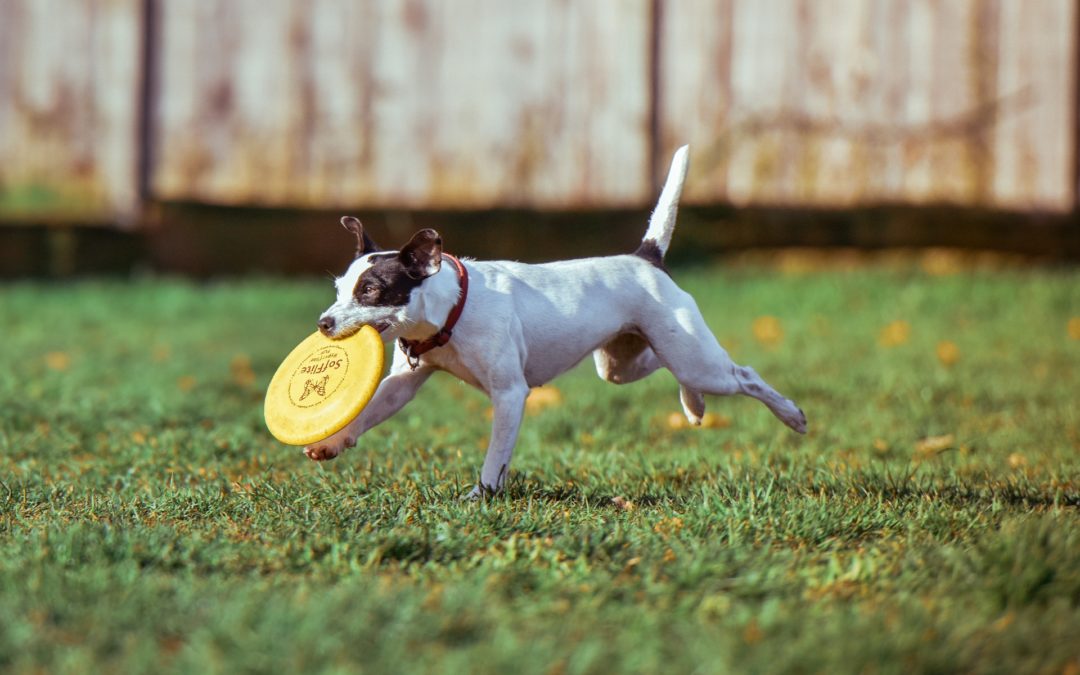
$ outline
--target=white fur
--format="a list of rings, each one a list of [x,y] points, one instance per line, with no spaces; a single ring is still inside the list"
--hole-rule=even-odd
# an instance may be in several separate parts
[[[465,261],[470,283],[466,305],[449,344],[423,354],[415,371],[398,348],[390,371],[365,409],[341,431],[304,449],[313,460],[332,459],[356,442],[357,438],[401,409],[435,370],[443,370],[484,391],[493,401],[494,415],[489,445],[474,497],[499,490],[504,486],[530,388],[545,384],[593,353],[599,376],[618,385],[638,380],[665,366],[680,383],[680,398],[689,421],[698,425],[704,412],[704,394],[725,395],[742,394],[757,398],[788,426],[801,433],[806,431],[806,418],[798,407],[763,381],[751,368],[735,365],[710,331],[692,297],[680,289],[665,272],[634,254],[531,265],[505,261]],[[439,330],[458,298],[458,282],[452,265],[445,265],[415,290],[404,309],[359,307],[352,299],[352,288],[368,263],[361,256],[338,282],[338,300],[326,312],[353,332],[366,322],[389,321],[394,325],[383,333],[384,339],[426,337]],[[670,239],[687,164],[685,147],[678,150],[646,235],[665,250]]]
[[[688,146],[684,145],[675,152],[667,179],[650,220],[648,228],[644,238],[654,240],[662,252],[666,253],[669,247],[675,223],[678,205],[688,168]]]

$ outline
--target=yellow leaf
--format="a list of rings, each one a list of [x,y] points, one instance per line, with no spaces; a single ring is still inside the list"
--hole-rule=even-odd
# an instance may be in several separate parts
[[[180,390],[184,392],[189,392],[196,386],[196,379],[190,375],[184,375],[177,379],[177,385]]]
[[[991,624],[991,629],[995,632],[1000,632],[1006,629],[1014,622],[1016,617],[1015,612],[1009,611]]]
[[[679,412],[671,412],[666,419],[667,428],[674,430],[683,429],[689,426],[689,423],[683,413]]]
[[[1069,337],[1073,340],[1080,340],[1080,317],[1071,317],[1067,324],[1067,330]]]
[[[71,360],[68,353],[60,351],[55,351],[45,354],[45,360],[46,366],[50,369],[56,371],[64,371],[69,368]]]
[[[878,339],[880,345],[884,347],[893,347],[905,344],[909,341],[911,330],[910,324],[906,321],[898,320],[890,323],[883,328],[879,334]]]
[[[779,344],[783,341],[784,333],[780,321],[775,316],[762,316],[755,319],[752,324],[752,331],[756,340],[763,345],[771,347]]]
[[[752,645],[758,643],[763,639],[764,635],[756,620],[752,618],[743,631],[743,639],[747,644]]]
[[[1022,468],[1027,465],[1026,457],[1018,453],[1013,452],[1008,456],[1007,461],[1010,467],[1014,469]]]
[[[562,403],[562,396],[558,389],[550,385],[531,389],[525,404],[526,412],[530,414],[535,414],[546,408],[558,406]]]
[[[244,354],[239,354],[234,357],[230,364],[230,369],[234,382],[243,387],[247,387],[253,385],[255,381],[255,374],[251,366],[250,358]]]
[[[708,428],[719,429],[731,427],[732,420],[726,416],[713,413],[706,413],[702,419],[701,428]]]
[[[950,341],[946,340],[938,343],[936,350],[937,357],[944,366],[950,367],[956,363],[960,357],[960,351],[956,344]]]
[[[917,442],[915,449],[915,454],[917,459],[926,459],[938,454],[954,446],[955,439],[953,434],[944,434],[946,435],[933,436],[925,438]]]
[[[611,501],[613,506],[620,510],[627,511],[633,511],[635,507],[632,501],[626,499],[620,496],[615,496]]]

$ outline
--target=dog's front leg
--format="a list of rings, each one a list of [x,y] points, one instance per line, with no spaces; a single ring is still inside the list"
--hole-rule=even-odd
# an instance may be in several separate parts
[[[490,440],[481,474],[480,482],[465,498],[474,499],[500,492],[505,485],[513,452],[523,418],[525,402],[530,389],[523,380],[490,392],[493,408],[493,422]]]
[[[303,450],[306,456],[315,461],[334,459],[347,447],[353,447],[359,437],[397,412],[415,397],[418,390],[434,371],[430,366],[423,366],[413,371],[405,362],[399,363],[396,357],[390,374],[382,381],[368,405],[347,426],[328,438],[308,446]]]

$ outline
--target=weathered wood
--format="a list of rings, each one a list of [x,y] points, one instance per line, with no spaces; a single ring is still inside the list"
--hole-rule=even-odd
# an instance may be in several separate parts
[[[596,0],[588,2],[441,0],[159,0],[157,94],[151,105],[151,198],[180,201],[293,206],[436,209],[641,207],[653,199],[650,175],[664,173],[671,149],[686,141],[694,146],[687,201],[834,208],[874,204],[947,204],[1025,210],[1069,210],[1075,206],[1076,0]],[[144,0],[0,0],[0,219],[120,220],[137,206],[142,23]],[[660,153],[650,153],[652,7],[660,7],[657,95]]]
[[[0,219],[62,219],[68,222],[108,221],[127,223],[137,203],[136,157],[137,99],[139,91],[142,2],[138,0],[0,0]]]
[[[659,74],[660,160],[679,143],[695,145],[686,196],[691,202],[834,207],[883,203],[950,204],[1016,209],[1065,210],[1073,208],[1074,98],[1075,0],[664,0]]]
[[[365,3],[348,0],[204,0],[163,4],[161,94],[155,109],[157,161],[153,187],[158,198],[236,204],[443,208],[527,207],[546,208],[611,207],[642,204],[649,198],[648,51],[650,8],[649,0],[601,0],[586,2],[475,0],[373,0]]]

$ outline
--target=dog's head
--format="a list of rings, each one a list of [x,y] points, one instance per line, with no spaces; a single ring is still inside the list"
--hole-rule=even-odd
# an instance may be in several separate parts
[[[420,230],[399,251],[382,251],[367,234],[357,218],[346,216],[341,219],[342,225],[356,236],[357,244],[356,258],[342,277],[336,279],[337,299],[322,315],[318,322],[319,330],[328,337],[337,339],[352,335],[364,325],[369,324],[379,331],[385,341],[398,337],[416,320],[420,289],[426,280],[436,274],[441,267],[442,241],[438,233],[431,229]]]

